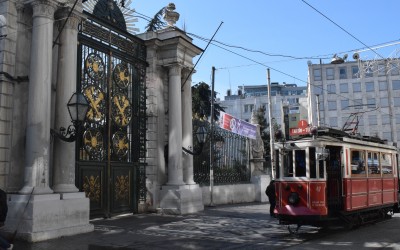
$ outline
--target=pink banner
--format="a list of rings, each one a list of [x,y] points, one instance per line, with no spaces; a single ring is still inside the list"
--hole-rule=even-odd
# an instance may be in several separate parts
[[[255,125],[234,117],[224,112],[220,112],[219,126],[224,129],[232,132],[252,139],[256,139],[257,131],[257,126]]]

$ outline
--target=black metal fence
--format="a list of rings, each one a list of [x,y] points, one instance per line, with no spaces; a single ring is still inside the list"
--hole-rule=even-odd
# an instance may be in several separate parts
[[[200,155],[196,155],[193,157],[194,163],[194,180],[196,183],[205,185],[210,183],[210,153],[213,149],[213,165],[214,185],[225,184],[245,183],[250,181],[249,151],[246,137],[241,136],[218,127],[214,125],[213,142],[210,147],[211,138],[210,131],[208,134]],[[207,122],[202,122],[195,120],[193,123],[193,131],[196,132],[199,126],[205,126],[208,132],[210,129],[210,124]],[[200,150],[200,146],[196,138],[196,134],[194,134],[195,147],[196,151]]]

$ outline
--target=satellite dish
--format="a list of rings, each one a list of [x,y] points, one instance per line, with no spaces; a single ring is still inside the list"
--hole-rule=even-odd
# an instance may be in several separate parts
[[[348,54],[346,54],[343,56],[343,60],[346,60],[348,58]]]
[[[311,66],[312,64],[311,60],[308,60],[307,62],[308,66]]]
[[[353,56],[354,61],[355,60],[359,60],[359,54],[358,53],[354,53]]]

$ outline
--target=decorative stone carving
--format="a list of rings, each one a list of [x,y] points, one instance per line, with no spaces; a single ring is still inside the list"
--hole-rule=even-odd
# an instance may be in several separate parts
[[[56,9],[56,5],[51,2],[52,1],[44,0],[36,0],[38,1],[33,1],[31,4],[33,11],[33,17],[44,17],[52,19],[54,19],[54,13]]]
[[[165,21],[168,23],[168,26],[175,26],[175,24],[179,19],[180,14],[177,12],[175,12],[175,4],[173,3],[168,3],[170,4],[166,7],[165,8],[164,16],[163,16]]]

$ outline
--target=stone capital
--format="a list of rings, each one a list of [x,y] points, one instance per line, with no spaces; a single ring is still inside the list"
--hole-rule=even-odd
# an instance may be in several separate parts
[[[169,76],[181,76],[182,70],[182,66],[178,64],[172,64],[174,65],[170,65],[168,66],[169,72]]]
[[[56,19],[59,20],[58,25],[59,29],[65,24],[64,29],[78,29],[78,26],[82,19],[83,18],[79,15],[75,13],[73,13],[68,17],[70,9],[69,8],[65,8],[62,10],[57,12],[56,15]]]
[[[54,19],[54,14],[57,6],[51,1],[49,0],[35,0],[29,3],[32,7],[33,11],[33,17],[45,17],[50,19]]]

